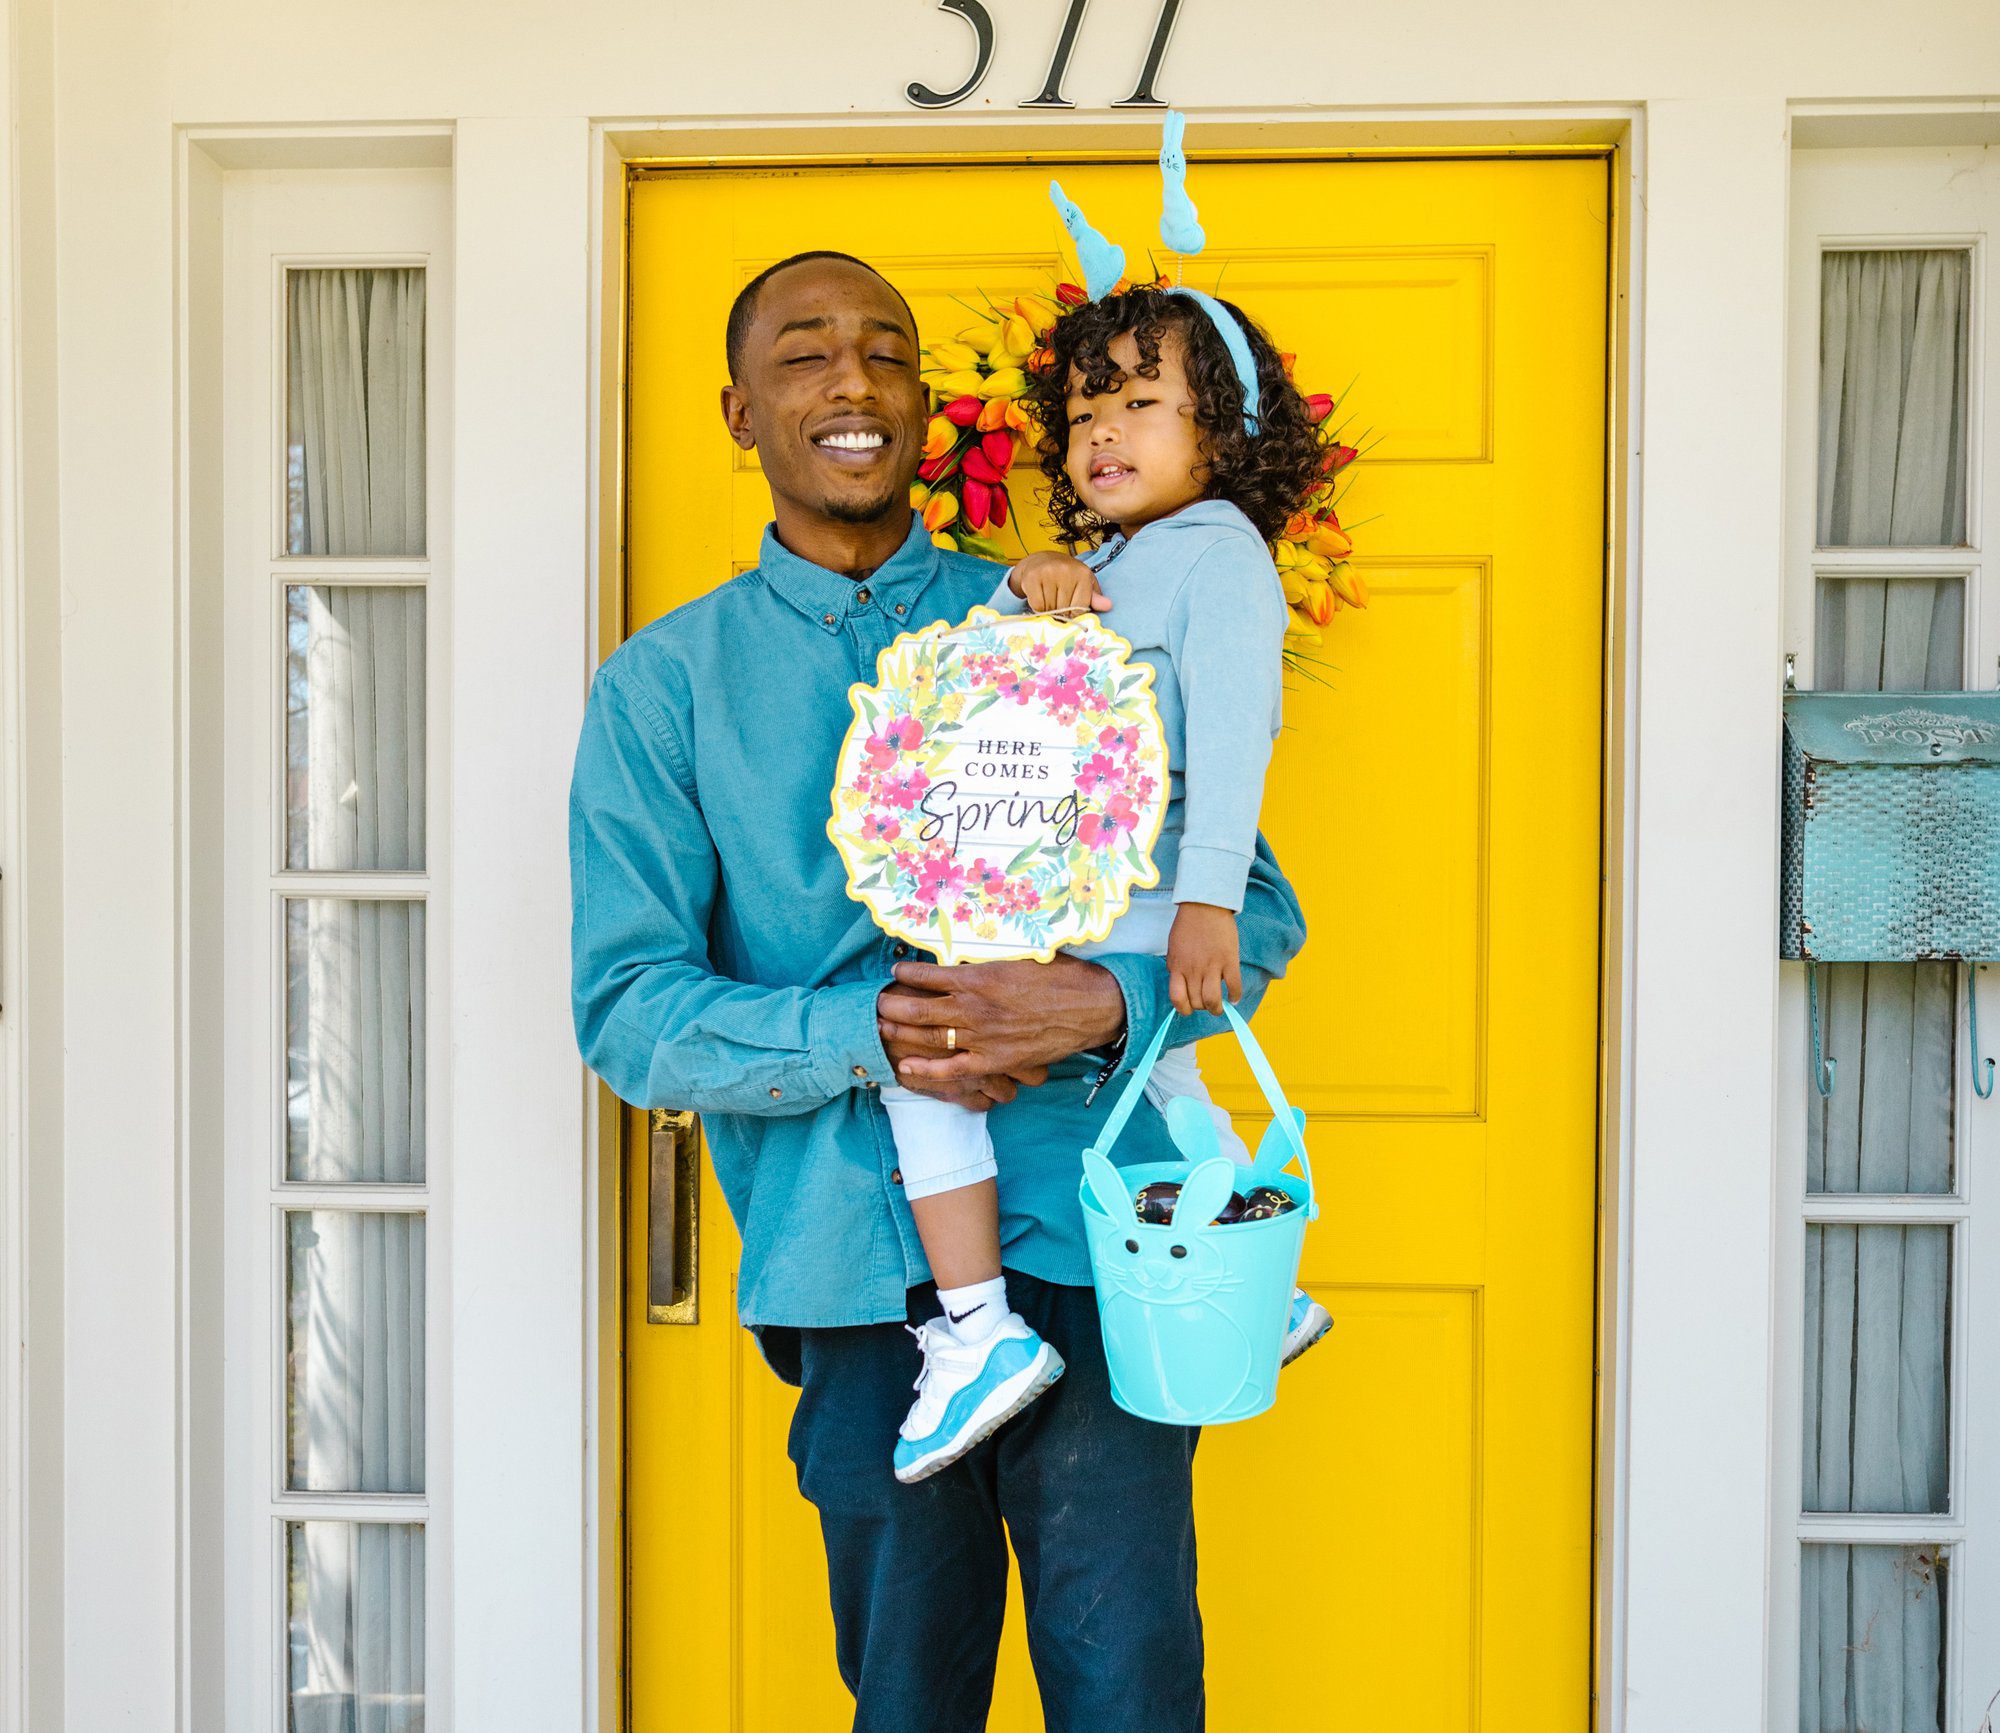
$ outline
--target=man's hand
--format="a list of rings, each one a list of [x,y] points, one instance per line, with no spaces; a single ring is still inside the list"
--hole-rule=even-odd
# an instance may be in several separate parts
[[[1067,554],[1053,551],[1037,551],[1013,567],[1008,584],[1013,593],[1024,598],[1034,612],[1081,610],[1109,611],[1113,603],[1099,589],[1094,572],[1081,561]]]
[[[878,1027],[900,1084],[937,1095],[975,1086],[992,1101],[1010,1099],[1015,1085],[1044,1082],[1050,1063],[1115,1040],[1124,1025],[1123,996],[1113,975],[1099,965],[1061,954],[1047,963],[1009,961],[945,965],[908,961],[895,965],[895,983],[878,995]]]

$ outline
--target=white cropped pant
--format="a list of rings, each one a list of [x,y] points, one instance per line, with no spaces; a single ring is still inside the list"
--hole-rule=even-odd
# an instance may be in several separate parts
[[[889,1116],[906,1197],[915,1200],[994,1178],[998,1174],[985,1113],[892,1084],[879,1090]],[[1222,1151],[1241,1163],[1249,1163],[1251,1153],[1232,1127],[1228,1114],[1215,1105],[1200,1075],[1194,1043],[1164,1049],[1147,1080],[1144,1094],[1160,1109],[1173,1097],[1186,1096],[1202,1102],[1216,1124]],[[1165,956],[1175,908],[1170,894],[1137,895],[1104,939],[1070,948],[1075,956],[1088,958],[1109,952],[1129,952]]]

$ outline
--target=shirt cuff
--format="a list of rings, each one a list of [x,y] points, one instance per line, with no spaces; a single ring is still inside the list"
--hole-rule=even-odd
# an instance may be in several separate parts
[[[1167,966],[1163,957],[1133,952],[1102,953],[1090,959],[1110,971],[1118,985],[1125,1004],[1127,1041],[1114,1076],[1134,1070],[1157,1031],[1161,1018],[1175,1016],[1169,994]]]
[[[1204,845],[1188,846],[1184,840],[1176,856],[1173,895],[1176,903],[1195,902],[1223,907],[1233,912],[1241,912],[1252,856],[1222,848]]]
[[[877,1009],[878,994],[891,982],[886,979],[846,983],[817,990],[808,1019],[808,1037],[813,1058],[815,1084],[829,1099],[848,1089],[870,1083],[880,1086],[896,1080],[880,1036]]]
[[[1027,609],[1027,600],[1011,591],[1009,578],[1004,577],[985,605],[1004,613],[1024,613]]]

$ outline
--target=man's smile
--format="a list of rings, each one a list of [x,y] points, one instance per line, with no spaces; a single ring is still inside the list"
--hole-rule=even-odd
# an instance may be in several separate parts
[[[879,422],[843,420],[824,427],[812,435],[811,442],[817,450],[826,454],[843,467],[858,468],[867,466],[894,443],[890,434]]]

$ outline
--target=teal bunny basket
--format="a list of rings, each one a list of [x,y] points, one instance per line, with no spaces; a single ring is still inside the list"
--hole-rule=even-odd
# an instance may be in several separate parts
[[[1222,1153],[1213,1123],[1201,1103],[1183,1097],[1168,1103],[1167,1124],[1186,1161],[1115,1166],[1108,1156],[1143,1091],[1173,1020],[1164,1020],[1093,1144],[1085,1153],[1081,1200],[1113,1396],[1120,1407],[1142,1418],[1168,1424],[1206,1425],[1247,1419],[1267,1409],[1275,1399],[1280,1359],[1307,1224],[1319,1211],[1303,1134],[1304,1112],[1290,1106],[1266,1057],[1236,1010],[1224,1007],[1273,1115],[1249,1170]],[[1212,1219],[1239,1183],[1282,1187],[1301,1207],[1264,1220],[1215,1226]],[[1172,1223],[1143,1224],[1133,1210],[1136,1189],[1160,1179],[1183,1183]],[[1303,1178],[1281,1171],[1296,1156]]]

